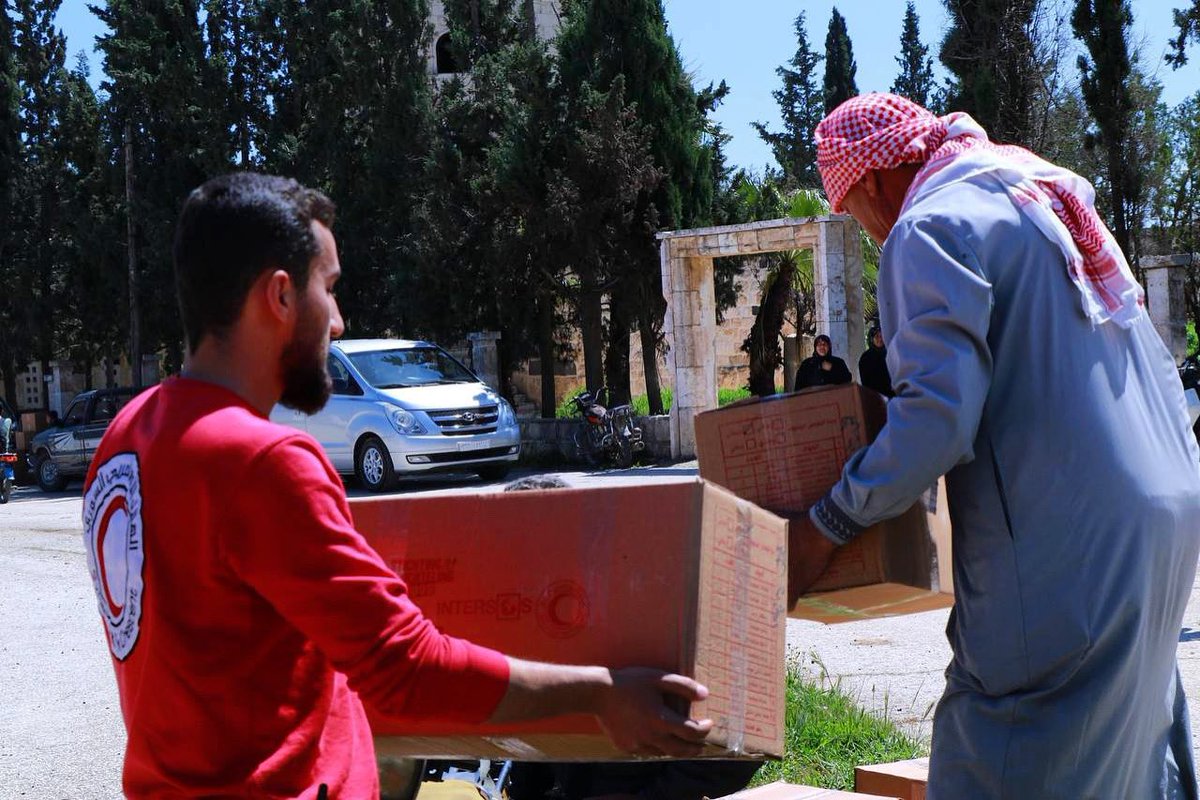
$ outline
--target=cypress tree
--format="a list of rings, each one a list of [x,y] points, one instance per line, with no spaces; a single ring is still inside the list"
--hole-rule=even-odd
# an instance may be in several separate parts
[[[848,99],[858,94],[858,89],[855,82],[856,66],[845,20],[834,6],[831,17],[825,44],[825,69],[823,90],[824,108],[826,114]]]
[[[757,122],[752,124],[760,136],[770,147],[787,184],[804,187],[820,186],[820,179],[816,165],[816,148],[813,140],[816,127],[824,115],[824,100],[822,91],[817,84],[816,70],[823,57],[811,49],[807,38],[805,14],[801,11],[794,23],[798,48],[789,63],[792,69],[782,66],[775,69],[782,82],[781,87],[772,93],[779,106],[784,129],[777,133],[769,131],[765,125]]]
[[[610,297],[606,378],[616,400],[626,400],[629,394],[628,347],[630,331],[635,326],[640,330],[648,395],[653,414],[661,410],[656,359],[665,307],[655,229],[687,228],[709,222],[713,203],[712,150],[707,135],[705,107],[683,68],[678,51],[668,32],[661,0],[578,0],[568,4],[565,22],[559,39],[560,69],[568,104],[578,106],[589,90],[606,96],[620,79],[624,100],[635,108],[637,117],[646,128],[650,152],[663,178],[654,189],[639,193],[638,206],[641,210],[620,234],[628,240],[629,259],[614,274]],[[716,89],[709,101],[718,100],[724,89]],[[656,223],[647,224],[650,208]]]
[[[19,94],[13,26],[6,3],[0,3],[0,219],[11,221],[17,171],[20,163]],[[0,329],[14,334],[22,329],[20,317],[21,309],[16,289],[19,285],[14,264],[10,256],[15,244],[14,230],[11,223],[0,226],[0,285],[9,289],[0,292]],[[0,335],[0,370],[2,374],[4,395],[12,400],[16,397],[16,369],[28,356],[14,335]]]
[[[1080,54],[1078,61],[1083,98],[1098,130],[1094,143],[1102,147],[1106,155],[1105,186],[1107,190],[1114,237],[1131,263],[1136,263],[1134,256],[1137,221],[1133,214],[1142,188],[1138,152],[1134,138],[1134,117],[1136,108],[1131,89],[1133,66],[1128,44],[1128,38],[1133,16],[1128,0],[1077,0],[1072,19],[1075,34],[1084,44],[1091,58]]]
[[[1186,47],[1190,41],[1200,41],[1200,0],[1192,0],[1191,6],[1173,10],[1173,20],[1177,33],[1177,37],[1169,41],[1172,51],[1166,54],[1165,60],[1177,69],[1187,63]]]
[[[105,7],[90,6],[111,31],[98,39],[107,79],[101,86],[109,94],[108,123],[118,150],[116,161],[124,168],[128,153],[125,214],[126,231],[120,232],[132,251],[130,273],[131,347],[145,353],[165,351],[169,370],[182,362],[182,332],[176,307],[171,252],[174,223],[187,193],[207,179],[230,169],[232,146],[223,109],[215,108],[214,97],[225,94],[217,88],[223,78],[208,58],[197,0],[109,0]],[[135,364],[140,358],[140,352],[131,354]]]
[[[62,245],[63,211],[61,203],[66,177],[61,148],[67,134],[63,127],[62,113],[65,52],[65,38],[53,23],[61,0],[15,0],[14,9],[16,72],[19,94],[20,161],[16,171],[14,203],[7,221],[17,237],[9,256],[15,266],[15,282],[5,289],[16,294],[21,306],[21,325],[8,330],[8,334],[25,341],[29,354],[40,360],[44,371],[55,356],[55,315],[62,286]],[[48,397],[43,393],[42,406],[47,405]]]
[[[951,22],[940,51],[941,61],[956,78],[947,97],[947,110],[965,110],[982,125],[994,140],[1029,146],[1032,138],[1034,100],[1040,73],[1031,32],[1039,0],[944,0]]]
[[[901,37],[901,54],[896,58],[900,71],[890,90],[894,94],[901,95],[922,106],[928,106],[934,86],[932,59],[928,54],[929,48],[921,43],[919,31],[919,21],[913,1],[907,2]]]
[[[326,192],[338,206],[337,232],[341,259],[349,267],[339,285],[339,299],[349,336],[374,336],[410,330],[409,293],[419,254],[415,231],[417,210],[424,193],[426,160],[430,148],[431,88],[427,74],[428,4],[423,0],[311,0],[278,0],[279,29],[283,32],[279,55],[288,73],[278,84],[276,104],[278,118],[269,140],[274,144],[267,165]]]

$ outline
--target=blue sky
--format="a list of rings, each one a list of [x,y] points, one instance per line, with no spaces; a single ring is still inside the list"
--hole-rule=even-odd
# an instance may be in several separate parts
[[[800,11],[805,11],[810,46],[822,51],[827,27],[834,5],[846,19],[857,65],[857,83],[860,91],[887,91],[899,70],[896,64],[905,0],[676,0],[664,0],[668,24],[688,68],[699,85],[724,79],[733,90],[715,116],[733,138],[727,153],[731,164],[759,171],[770,162],[772,155],[749,124],[757,120],[778,128],[778,111],[771,93],[780,84],[774,70],[789,60],[797,47],[792,23]],[[1191,0],[1131,0],[1135,17],[1133,39],[1140,47],[1142,68],[1164,83],[1163,100],[1173,106],[1200,88],[1200,48],[1191,47],[1192,62],[1175,71],[1161,61],[1169,38],[1174,35],[1171,11]],[[89,50],[94,84],[98,84],[102,65],[98,56],[91,53],[95,37],[105,31],[101,23],[87,10],[86,0],[64,0],[58,20],[68,39],[69,53]],[[915,0],[922,38],[935,56],[948,20],[941,0]]]

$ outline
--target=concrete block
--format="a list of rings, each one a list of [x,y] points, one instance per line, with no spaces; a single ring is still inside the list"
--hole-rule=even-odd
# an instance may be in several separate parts
[[[668,290],[673,293],[691,289],[691,278],[688,268],[689,258],[673,255],[669,260],[668,278],[664,283],[664,291]]]
[[[672,294],[671,305],[675,330],[701,325],[704,319],[703,314],[704,303],[698,291],[685,291]]]
[[[695,409],[704,410],[717,407],[717,399],[715,376],[715,365],[711,364],[694,367],[678,367],[676,371],[676,383],[673,403],[683,409]]]
[[[736,246],[739,253],[753,253],[758,251],[758,239],[757,232],[752,230],[740,231],[736,234]]]
[[[757,249],[761,252],[768,252],[795,249],[797,240],[795,229],[790,226],[785,228],[772,228],[757,231]]]
[[[825,248],[826,252],[830,254],[840,254],[844,252],[844,232],[845,224],[838,221],[828,221],[821,224],[821,246]]]
[[[713,363],[715,356],[715,345],[714,328],[703,326],[688,326],[677,331],[674,347],[676,369],[682,368],[701,367]]]
[[[673,422],[676,426],[672,440],[672,457],[682,459],[691,459],[696,457],[696,442],[694,422],[697,411],[692,409],[679,409],[677,413],[673,411]]]

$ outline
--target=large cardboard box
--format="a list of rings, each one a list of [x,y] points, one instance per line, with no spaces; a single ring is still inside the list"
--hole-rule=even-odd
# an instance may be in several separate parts
[[[856,791],[899,797],[903,800],[925,800],[928,775],[928,758],[920,758],[884,764],[861,766],[855,768],[855,785]]]
[[[458,495],[356,499],[351,502],[357,528],[407,583],[414,599],[441,630],[519,657],[564,663],[656,667],[692,676],[710,688],[709,698],[691,708],[694,716],[716,721],[704,757],[780,757],[783,752],[785,691],[786,521],[710,483],[695,480],[639,486]],[[471,728],[376,717],[371,722],[382,755],[424,757],[519,758],[529,760],[596,760],[621,758],[589,715],[527,724]]]
[[[781,782],[770,784],[742,791],[718,800],[900,800],[896,795],[866,794],[819,788]]]
[[[885,402],[880,395],[853,383],[745,401],[697,415],[695,423],[700,475],[765,508],[785,514],[802,514],[834,486],[848,457],[874,439],[886,420]],[[791,616],[825,622],[838,622],[905,614],[945,607],[952,603],[952,596],[941,591],[937,576],[938,553],[931,539],[923,506],[918,502],[901,516],[870,528],[846,546],[839,548],[829,569],[789,612]],[[947,550],[942,559],[950,563]]]

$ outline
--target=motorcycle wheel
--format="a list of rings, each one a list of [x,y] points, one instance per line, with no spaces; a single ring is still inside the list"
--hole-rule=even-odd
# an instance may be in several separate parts
[[[12,481],[6,477],[0,480],[0,504],[6,504],[10,498],[12,490]]]
[[[599,454],[592,449],[590,438],[590,431],[585,427],[579,427],[574,434],[574,441],[578,458],[584,463],[589,466],[598,466],[601,461]]]
[[[630,437],[627,434],[623,433],[616,437],[614,462],[616,467],[620,469],[627,469],[631,467],[633,462],[634,456],[633,445]]]

